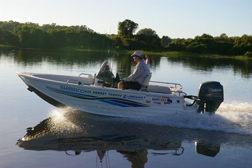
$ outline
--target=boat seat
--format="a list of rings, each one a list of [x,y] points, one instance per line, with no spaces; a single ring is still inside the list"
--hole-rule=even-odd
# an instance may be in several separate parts
[[[152,73],[151,73],[147,76],[146,77],[140,89],[142,91],[146,91],[148,87],[150,80],[152,76]]]
[[[150,92],[161,93],[171,94],[172,92],[170,87],[164,86],[150,85],[149,85],[148,89]]]

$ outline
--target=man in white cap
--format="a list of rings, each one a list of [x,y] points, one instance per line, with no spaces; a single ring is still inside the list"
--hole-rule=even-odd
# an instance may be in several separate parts
[[[126,78],[121,80],[118,84],[118,89],[134,89],[139,90],[141,87],[145,79],[150,73],[150,71],[143,59],[143,55],[141,51],[136,51],[130,56],[134,58],[134,62],[136,62],[136,65],[134,71],[130,76]]]

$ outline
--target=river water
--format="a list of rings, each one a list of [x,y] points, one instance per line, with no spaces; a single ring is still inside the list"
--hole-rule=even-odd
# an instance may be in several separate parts
[[[94,116],[68,108],[62,109],[52,106],[33,93],[28,91],[26,86],[16,74],[16,72],[35,72],[57,74],[78,75],[83,72],[95,74],[104,60],[111,62],[114,74],[119,73],[121,77],[127,76],[134,68],[134,62],[129,56],[118,53],[80,52],[65,52],[54,50],[47,51],[41,50],[20,50],[8,48],[0,48],[0,84],[1,88],[0,101],[1,112],[0,123],[0,168],[7,168],[17,167],[21,168],[48,167],[58,168],[67,167],[107,167],[119,168],[135,167],[139,168],[144,167],[205,167],[251,167],[252,143],[252,90],[251,86],[252,78],[252,61],[244,60],[215,59],[202,57],[195,58],[189,57],[171,57],[150,55],[151,62],[152,80],[157,81],[175,82],[183,85],[183,90],[189,95],[197,95],[199,84],[206,81],[218,81],[224,86],[224,101],[215,115],[187,115],[178,117],[153,119],[147,118],[140,120]],[[19,143],[18,140],[24,137],[30,140],[26,143]]]

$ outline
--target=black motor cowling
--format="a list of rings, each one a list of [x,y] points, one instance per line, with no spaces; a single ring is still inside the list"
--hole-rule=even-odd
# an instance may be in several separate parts
[[[198,91],[198,100],[197,104],[199,105],[198,112],[215,112],[223,101],[224,100],[223,87],[219,82],[213,81],[208,81],[201,84]]]
[[[195,149],[198,154],[200,154],[211,157],[215,157],[220,151],[220,146],[219,144],[203,143],[197,142],[196,141],[195,146],[196,144]]]

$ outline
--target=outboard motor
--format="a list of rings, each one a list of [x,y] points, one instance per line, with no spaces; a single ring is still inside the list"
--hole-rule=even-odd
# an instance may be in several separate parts
[[[195,145],[195,149],[198,154],[200,154],[211,157],[215,157],[220,151],[220,145],[218,144],[204,143],[196,142]]]
[[[202,83],[199,88],[197,97],[198,99],[197,104],[199,105],[198,112],[215,112],[223,101],[224,100],[223,91],[223,87],[219,82],[213,81],[209,81]]]

